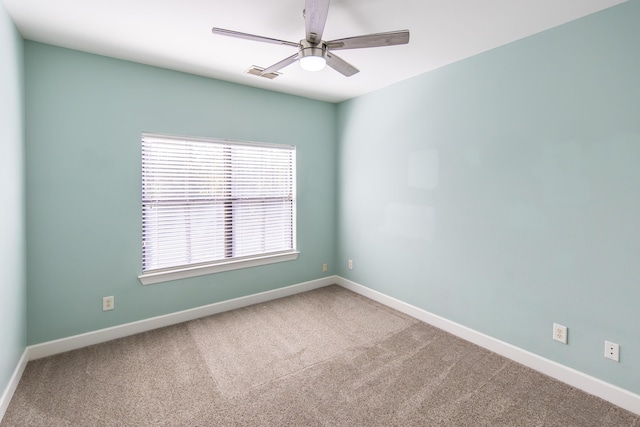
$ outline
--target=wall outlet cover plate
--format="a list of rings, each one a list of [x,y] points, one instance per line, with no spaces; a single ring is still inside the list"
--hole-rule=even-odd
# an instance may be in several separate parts
[[[554,323],[553,326],[553,339],[560,342],[564,344],[567,344],[567,327],[556,323]]]

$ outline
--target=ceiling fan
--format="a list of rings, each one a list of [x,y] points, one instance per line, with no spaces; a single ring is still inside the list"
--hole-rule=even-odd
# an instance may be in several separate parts
[[[285,45],[298,48],[298,52],[260,71],[259,75],[265,75],[274,73],[299,60],[302,68],[309,71],[319,71],[327,65],[347,77],[352,76],[360,71],[353,66],[331,52],[337,50],[354,49],[405,44],[409,43],[409,30],[404,30],[371,34],[326,41],[322,40],[322,36],[328,14],[329,0],[305,0],[305,7],[303,14],[305,21],[306,38],[297,43],[219,28],[212,28],[212,32],[216,34],[280,45]]]

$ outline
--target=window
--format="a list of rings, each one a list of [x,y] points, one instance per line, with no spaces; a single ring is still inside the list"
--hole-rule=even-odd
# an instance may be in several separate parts
[[[295,146],[225,141],[211,139],[176,137],[142,134],[142,274],[139,279],[146,284],[297,258],[296,245]]]

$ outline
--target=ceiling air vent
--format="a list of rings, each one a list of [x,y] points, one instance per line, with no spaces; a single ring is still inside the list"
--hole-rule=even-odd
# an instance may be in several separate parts
[[[265,69],[254,65],[246,72],[249,74],[270,79],[273,79],[277,77],[283,73],[275,72],[274,72],[263,74],[260,73]]]

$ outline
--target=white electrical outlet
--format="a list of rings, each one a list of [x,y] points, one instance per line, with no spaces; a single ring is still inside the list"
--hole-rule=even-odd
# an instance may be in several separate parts
[[[106,296],[108,297],[103,297],[103,311],[113,310],[115,305],[114,296]]]
[[[348,267],[349,269],[353,269],[353,260],[349,259],[348,262]]]
[[[619,362],[619,353],[620,349],[618,344],[607,341],[605,341],[605,357],[614,361]]]
[[[564,344],[567,344],[567,327],[556,323],[554,323],[553,326],[553,339],[560,342]]]
[[[328,264],[326,263],[325,262],[322,266],[322,270],[323,272],[327,272],[328,268]]]

